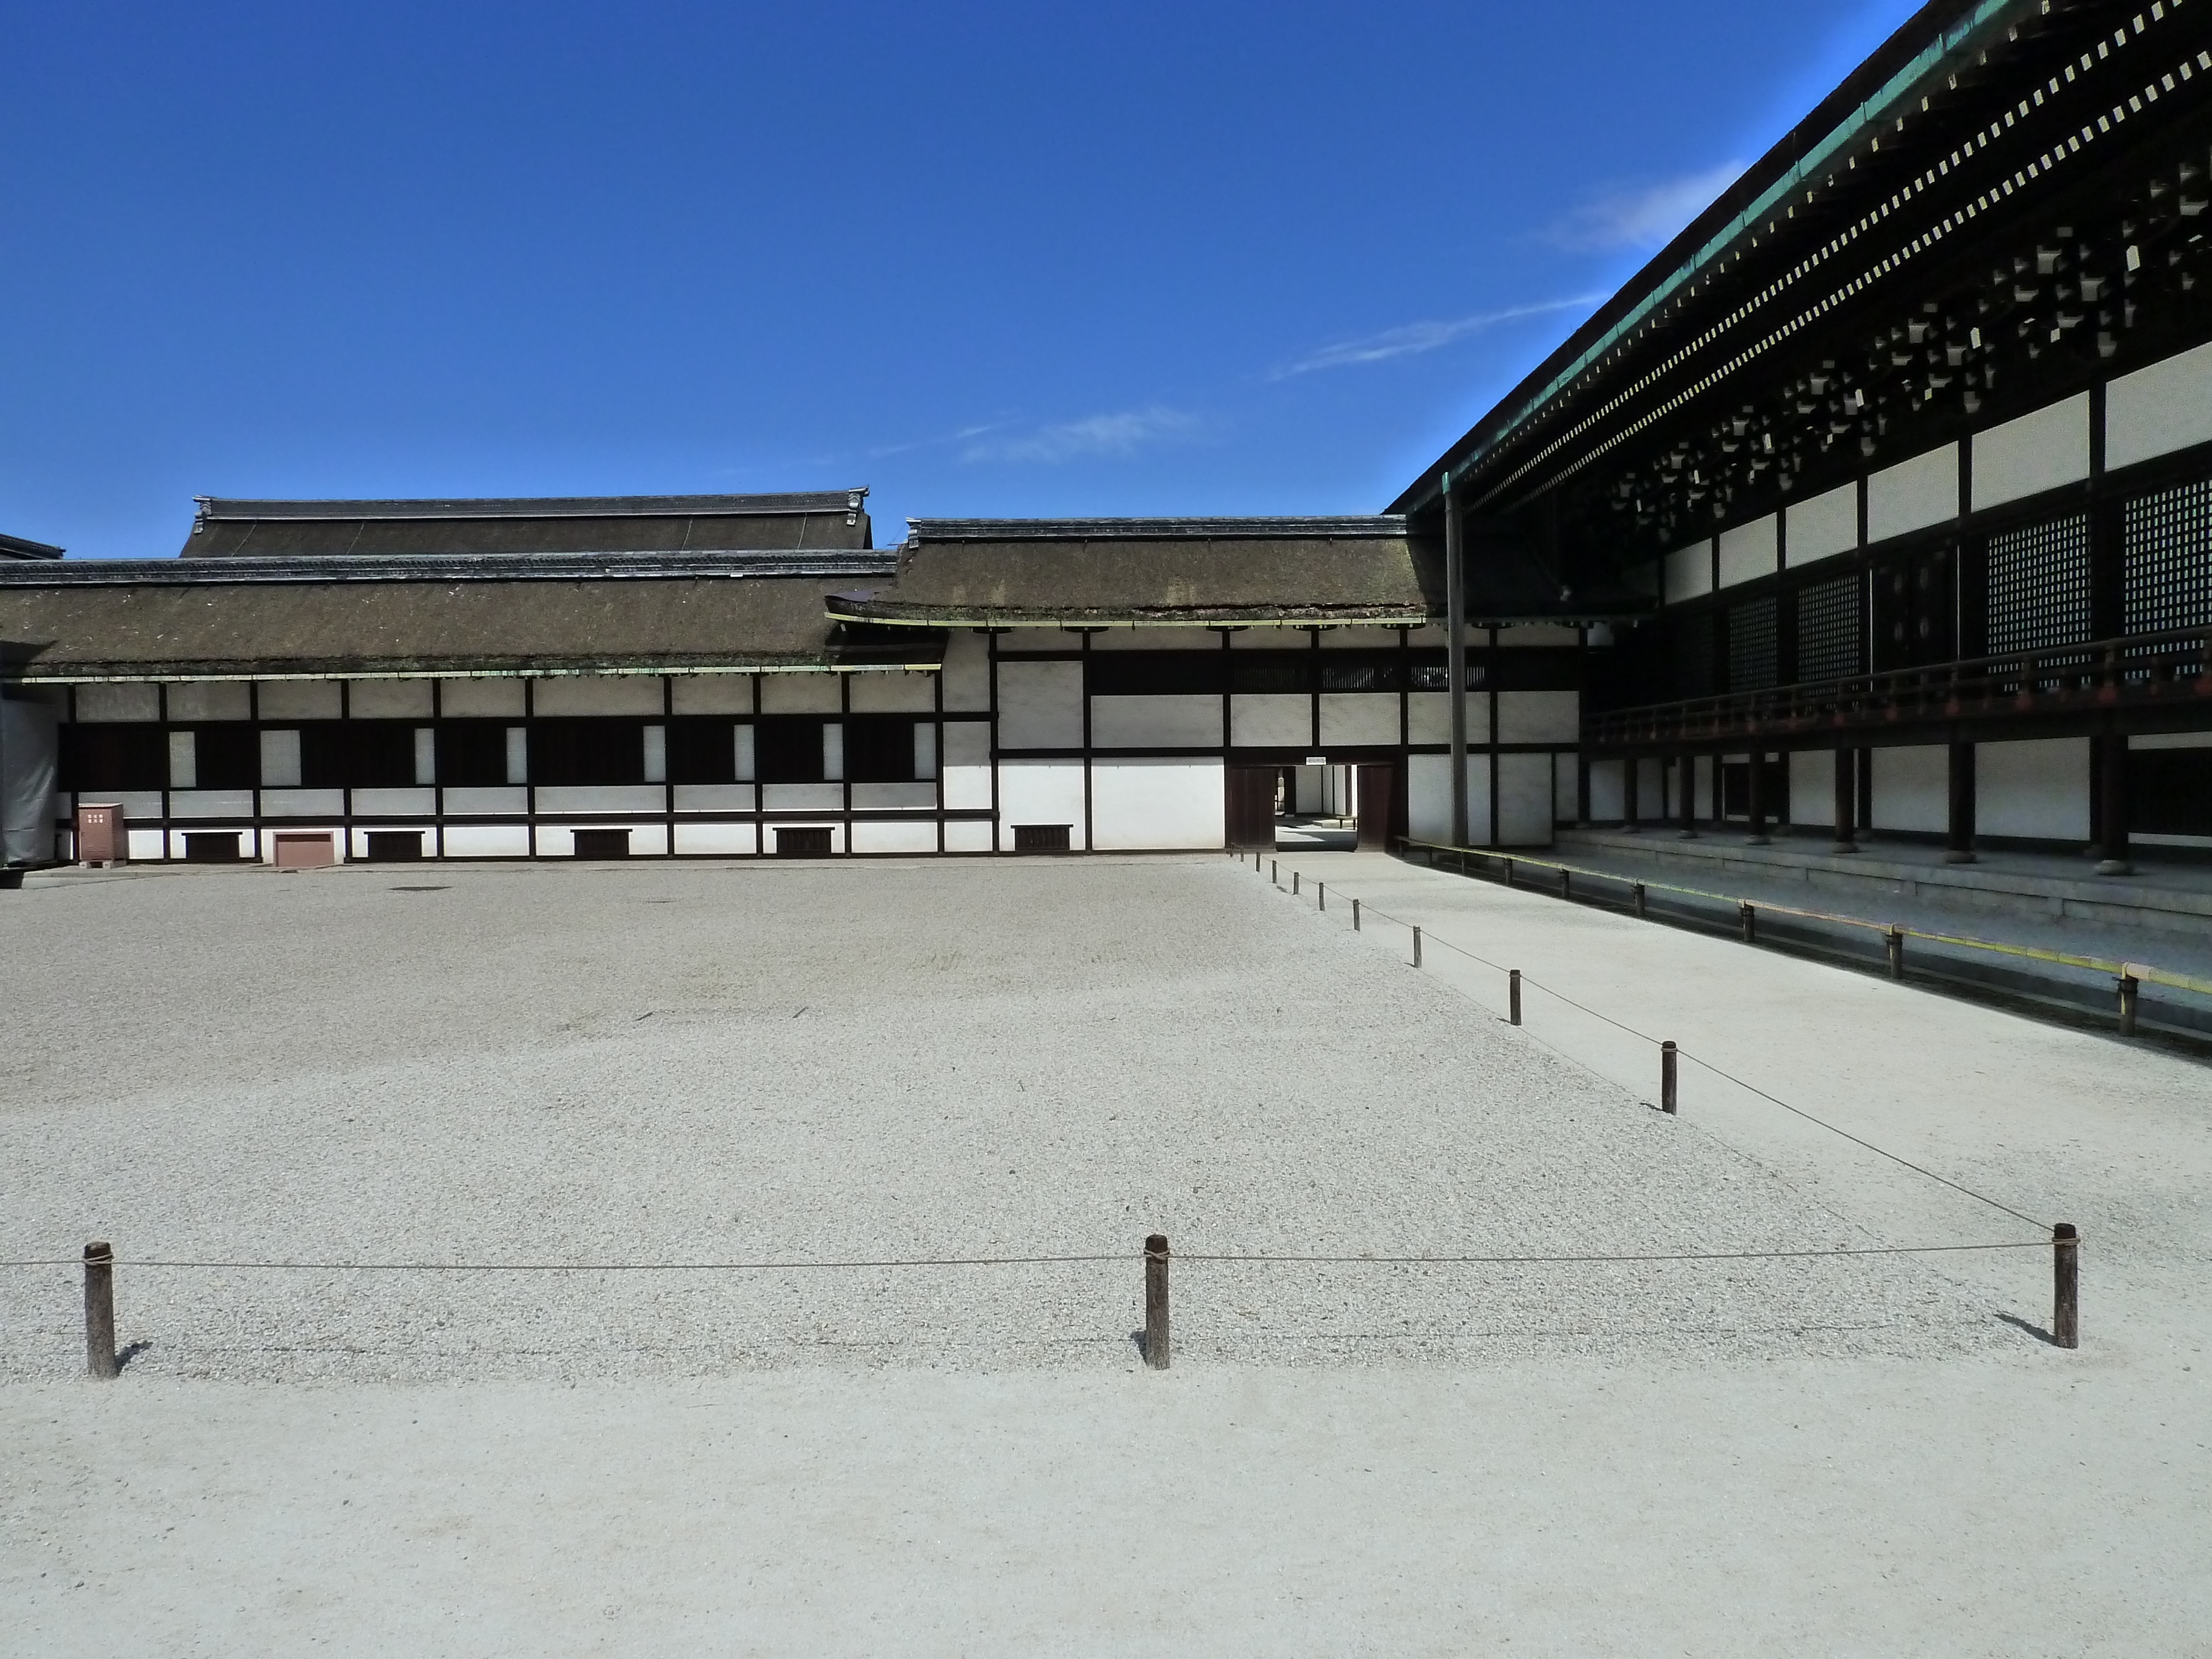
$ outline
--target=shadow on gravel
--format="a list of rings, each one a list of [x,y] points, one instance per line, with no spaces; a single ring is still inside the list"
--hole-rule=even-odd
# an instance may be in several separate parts
[[[2048,1330],[2017,1316],[2008,1313],[2000,1312],[1994,1316],[2000,1322],[2012,1326],[2049,1346],[2056,1346],[2056,1337]]]
[[[128,1367],[137,1357],[152,1347],[152,1343],[145,1339],[131,1342],[118,1350],[117,1363],[118,1370]]]

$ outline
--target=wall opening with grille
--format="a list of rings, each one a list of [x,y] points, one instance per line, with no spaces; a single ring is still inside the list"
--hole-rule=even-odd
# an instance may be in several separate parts
[[[1864,606],[1860,578],[1856,573],[1805,586],[1797,593],[1797,678],[1802,683],[1816,683],[1850,677],[1863,672],[1863,630]]]
[[[1986,651],[1991,654],[2081,643],[2092,637],[2089,519],[2086,514],[2078,514],[1991,535],[1987,548]]]
[[[1735,692],[1767,689],[1776,684],[1779,676],[1778,608],[1776,599],[1771,595],[1731,606],[1728,615],[1728,690]]]
[[[2212,481],[2201,481],[2134,498],[2124,504],[2123,524],[2123,629],[2129,634],[2150,633],[2212,624]]]

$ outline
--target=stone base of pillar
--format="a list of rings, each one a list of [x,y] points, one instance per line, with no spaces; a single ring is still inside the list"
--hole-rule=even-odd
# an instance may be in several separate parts
[[[1765,846],[1771,844],[1771,837],[1764,834],[1747,836],[1744,844],[1750,846]]]
[[[1838,840],[1832,843],[1831,850],[1832,854],[1856,854],[1859,849],[1857,844],[1852,841]]]
[[[1974,851],[1953,849],[1945,851],[1944,862],[1949,865],[1962,865],[1978,862],[1978,855]]]
[[[2126,876],[2135,874],[2134,866],[2130,860],[2123,859],[2102,859],[2094,866],[2094,873],[2102,876]]]
[[[1685,841],[1692,840],[1700,838],[1698,831],[1692,829],[1685,829],[1679,831],[1676,838]]]

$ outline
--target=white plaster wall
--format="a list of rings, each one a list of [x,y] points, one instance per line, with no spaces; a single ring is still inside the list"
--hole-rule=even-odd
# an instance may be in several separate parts
[[[937,831],[935,823],[906,822],[854,823],[851,827],[852,852],[860,854],[934,854],[937,849]]]
[[[1579,770],[1576,755],[1562,753],[1553,756],[1553,815],[1556,821],[1571,823],[1577,820],[1579,811],[1578,790]]]
[[[836,714],[841,712],[842,694],[839,677],[827,672],[784,672],[763,676],[758,702],[763,714]]]
[[[1321,814],[1326,810],[1329,768],[1326,766],[1302,766],[1293,769],[1291,777],[1291,805],[1292,812],[1301,815]]]
[[[1851,483],[1788,507],[1784,553],[1788,566],[1795,567],[1852,550],[1857,545],[1857,486]]]
[[[513,726],[506,731],[506,770],[507,782],[511,785],[526,783],[528,780],[528,754],[527,729],[523,726]]]
[[[341,715],[341,689],[338,682],[329,680],[284,680],[260,682],[255,691],[261,720],[334,720]]]
[[[1248,694],[1231,697],[1231,745],[1241,747],[1271,746],[1310,747],[1313,740],[1311,698],[1303,694]]]
[[[672,677],[670,683],[671,707],[675,714],[749,714],[755,711],[752,678],[746,674],[727,673]]]
[[[536,791],[536,811],[542,814],[587,813],[659,813],[665,810],[665,789],[653,784],[632,786],[577,786],[539,787]]]
[[[1443,692],[1422,692],[1407,694],[1408,741],[1413,744],[1449,743],[1449,694]],[[1471,744],[1482,744],[1490,742],[1488,693],[1472,691],[1467,698],[1467,741]]]
[[[1498,696],[1498,742],[1502,743],[1573,743],[1579,738],[1579,694],[1571,690],[1504,692]]]
[[[439,699],[443,714],[449,718],[521,718],[526,711],[526,684],[520,679],[471,678],[447,679],[441,683]]]
[[[1117,759],[1093,763],[1092,796],[1095,846],[1106,850],[1218,848],[1225,844],[1224,767],[1218,758]]]
[[[2150,734],[2133,736],[2128,740],[2130,750],[2191,749],[2212,747],[2212,731],[2164,734]]]
[[[1872,750],[1872,828],[1943,834],[1948,828],[1948,750],[1942,744],[1902,748],[1881,748]]]
[[[346,811],[343,790],[336,789],[264,789],[261,795],[261,812],[264,817],[343,817]]]
[[[1083,737],[1083,668],[1079,661],[1002,662],[999,665],[999,742],[1001,748],[1079,747]]]
[[[1796,824],[1834,827],[1834,758],[1832,751],[1801,750],[1788,754],[1790,821]]]
[[[1499,844],[1510,846],[1549,846],[1553,834],[1553,783],[1552,757],[1547,755],[1514,754],[1498,757]]]
[[[1413,839],[1444,842],[1450,835],[1450,760],[1446,755],[1416,755],[1408,757],[1408,832]],[[1489,845],[1489,772],[1486,757],[1470,757],[1468,765],[1468,822],[1470,843],[1476,846]]]
[[[134,860],[159,860],[166,857],[164,832],[158,830],[127,830],[128,857]]]
[[[1868,540],[1871,544],[1956,518],[1959,512],[1957,447],[1954,443],[1873,473],[1868,478]]]
[[[359,679],[349,682],[347,696],[349,711],[352,718],[429,718],[433,712],[432,682],[427,679]]]
[[[810,784],[768,784],[760,786],[762,810],[768,811],[842,811],[843,806],[843,785],[836,783],[817,783]]]
[[[516,815],[526,812],[528,791],[523,787],[449,787],[441,791],[444,813],[450,816]]]
[[[2212,440],[2212,343],[2176,355],[2109,383],[2107,387],[2106,465],[2114,469]]]
[[[259,781],[264,788],[293,788],[300,785],[301,772],[301,733],[296,730],[264,730],[258,732]]]
[[[1400,698],[1395,693],[1322,693],[1320,697],[1320,735],[1322,750],[1340,746],[1395,746],[1400,741]]]
[[[434,729],[428,727],[416,728],[414,736],[414,781],[419,785],[434,785],[436,781],[436,744]]]
[[[1711,591],[1711,556],[1710,542],[1700,542],[1667,556],[1664,565],[1664,602],[1673,604],[1699,597]]]
[[[646,823],[623,827],[630,828],[630,851],[633,856],[666,856],[669,850],[667,827],[665,823]]]
[[[674,810],[679,812],[745,811],[755,810],[757,800],[755,787],[748,782],[723,785],[677,785],[673,789]]]
[[[245,817],[252,816],[253,792],[239,790],[212,791],[187,790],[171,793],[169,814],[172,818]]]
[[[191,789],[197,784],[196,738],[192,732],[172,731],[167,734],[167,781],[172,789]]]
[[[915,773],[917,779],[933,780],[938,776],[937,728],[934,723],[918,721],[914,729]]]
[[[109,792],[104,794],[86,793],[76,797],[80,802],[106,802],[120,805],[126,820],[158,818],[162,816],[162,797],[160,792],[142,791],[138,792]]]
[[[848,677],[850,707],[854,712],[930,714],[935,709],[935,674],[897,670],[894,672],[854,672]]]
[[[857,810],[878,811],[934,809],[937,805],[937,785],[933,781],[854,783],[851,787],[853,806]]]
[[[1771,514],[1753,522],[1723,532],[1718,541],[1719,586],[1723,588],[1774,574],[1778,568],[1778,518]]]
[[[83,684],[76,688],[76,719],[82,723],[138,721],[149,722],[161,719],[160,687],[151,684]]]
[[[1012,825],[1069,823],[1071,850],[1085,847],[1083,763],[1074,760],[1003,761],[999,767],[1000,821],[1006,828],[1002,843],[1010,849],[1012,843]]]
[[[945,708],[949,711],[988,712],[989,708],[988,636],[971,632],[955,632],[949,638],[942,671]]]
[[[1615,823],[1623,818],[1625,802],[1624,771],[1628,763],[1617,760],[1593,762],[1590,769],[1590,811],[1592,823]]]
[[[433,816],[436,811],[436,790],[428,787],[410,788],[368,788],[354,790],[352,810],[355,816]]]
[[[944,826],[945,850],[948,853],[990,853],[993,849],[993,825],[988,820],[954,820],[946,822]]]
[[[641,728],[641,774],[643,781],[649,783],[665,783],[666,780],[666,728],[664,725],[653,724]]]
[[[1638,761],[1638,822],[1644,823],[1661,823],[1668,816],[1668,769],[1664,763],[1655,757]]]
[[[1162,747],[1219,747],[1223,742],[1221,698],[1214,694],[1176,694],[1169,695],[1097,696],[1091,699],[1092,746],[1101,749]]]
[[[732,726],[732,743],[733,778],[736,781],[749,784],[756,780],[757,739],[754,728],[749,724]]]
[[[1976,762],[1976,827],[1978,834],[2087,842],[2090,835],[2090,768],[2088,738],[2051,740],[1987,743],[1978,745]]]
[[[173,684],[168,687],[169,719],[173,721],[209,721],[244,720],[251,718],[251,689],[246,682],[236,681]]]
[[[988,809],[992,804],[991,742],[989,724],[981,721],[947,721],[944,726],[944,747],[940,782],[945,807],[954,809]]]
[[[1973,435],[1970,487],[1973,509],[1978,510],[2088,478],[2090,441],[2089,397],[2087,392]]]
[[[537,681],[534,691],[534,712],[540,716],[622,715],[658,715],[664,710],[662,683],[655,675],[583,675],[544,678]]]
[[[756,827],[750,823],[678,823],[675,828],[674,850],[678,854],[734,856],[753,856],[757,851]]]

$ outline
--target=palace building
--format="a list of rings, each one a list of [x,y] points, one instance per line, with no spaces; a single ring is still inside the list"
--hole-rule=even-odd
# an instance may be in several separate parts
[[[1923,10],[1378,517],[911,521],[899,546],[874,548],[866,492],[562,500],[201,501],[177,558],[83,561],[0,537],[0,764],[9,864],[93,855],[312,863],[349,859],[1001,854],[1271,845],[1277,804],[1357,814],[1363,844],[1542,845],[1561,824],[1792,827],[1850,845],[1868,834],[2066,849],[2123,869],[2136,847],[2212,848],[2212,1],[1954,0]],[[83,806],[112,807],[100,848],[77,845]]]

